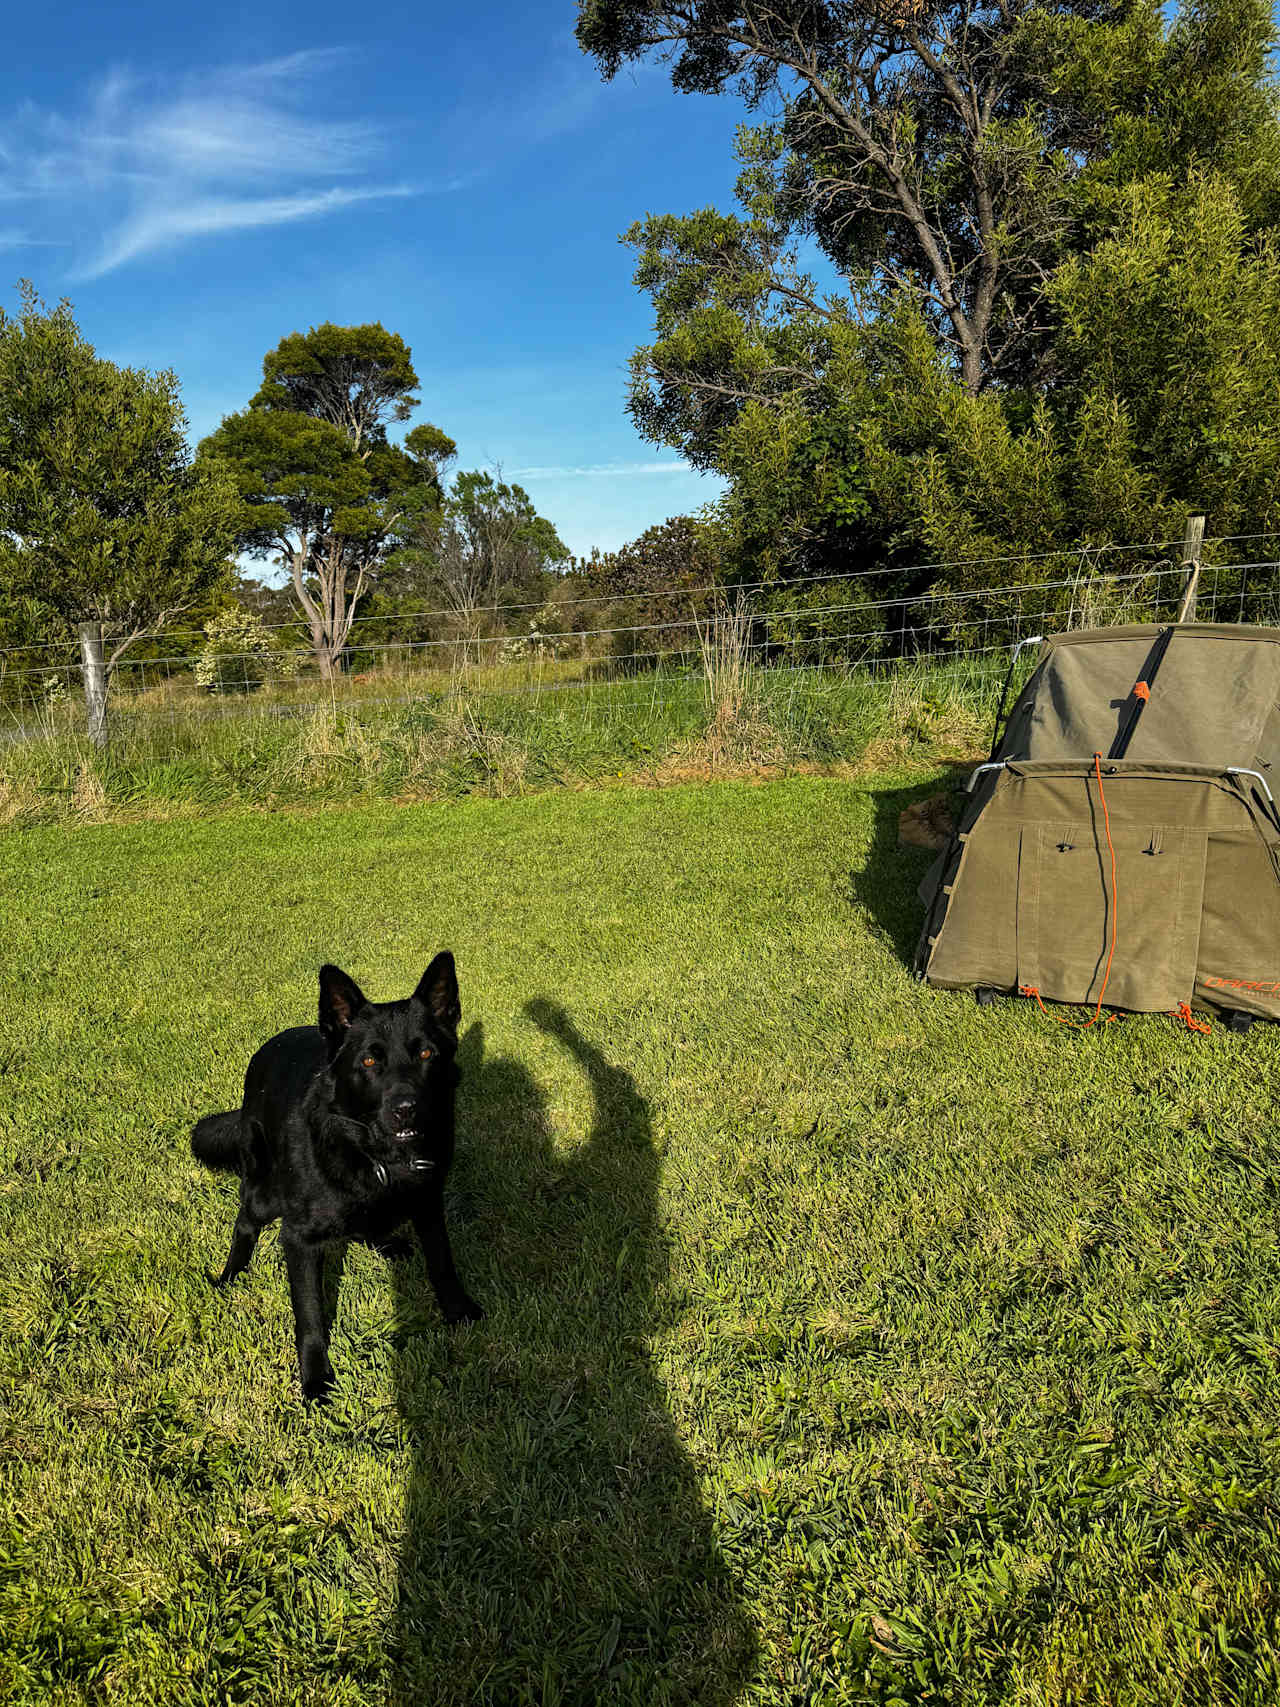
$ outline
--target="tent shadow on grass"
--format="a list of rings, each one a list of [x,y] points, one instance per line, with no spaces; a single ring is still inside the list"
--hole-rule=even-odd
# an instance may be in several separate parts
[[[923,907],[917,894],[919,883],[936,857],[936,850],[900,844],[899,835],[900,817],[905,809],[940,794],[950,794],[958,802],[958,793],[977,760],[945,761],[928,779],[905,786],[869,789],[874,815],[870,847],[861,869],[850,873],[848,899],[867,913],[874,929],[909,970],[912,966],[923,920]]]
[[[750,1668],[753,1648],[748,1619],[717,1551],[696,1475],[675,1429],[648,1353],[667,1265],[657,1217],[658,1160],[646,1105],[627,1071],[611,1063],[551,1002],[534,1002],[526,1012],[581,1068],[590,1089],[594,1117],[586,1140],[569,1151],[554,1149],[544,1094],[520,1061],[485,1055],[480,1025],[469,1028],[460,1048],[459,1155],[451,1214],[460,1273],[488,1314],[480,1325],[452,1332],[440,1327],[420,1259],[394,1265],[398,1320],[397,1397],[414,1445],[401,1558],[392,1698],[397,1704],[618,1702],[728,1707]]]

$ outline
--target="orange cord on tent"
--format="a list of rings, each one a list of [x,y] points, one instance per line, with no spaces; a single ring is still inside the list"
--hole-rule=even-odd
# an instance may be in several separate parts
[[[1038,987],[1028,985],[1020,986],[1020,993],[1034,997],[1041,1012],[1047,1018],[1053,1017],[1058,1024],[1074,1029],[1087,1029],[1100,1022],[1106,1024],[1122,1017],[1115,1013],[1102,1017],[1101,1008],[1115,953],[1117,926],[1118,892],[1115,852],[1110,831],[1108,810],[1103,787],[1100,765],[1101,755],[1095,751],[1095,774],[1103,811],[1106,842],[1110,858],[1111,876],[1111,925],[1109,951],[1095,1009],[1089,1020],[1083,1022],[1070,1020],[1060,1016],[1050,1016],[1045,1008]],[[1135,692],[1146,687],[1146,683],[1139,683]]]

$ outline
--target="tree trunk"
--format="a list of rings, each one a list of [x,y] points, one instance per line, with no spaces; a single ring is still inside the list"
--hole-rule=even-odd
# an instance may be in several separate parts
[[[104,748],[107,744],[107,700],[109,684],[109,671],[106,663],[102,624],[96,621],[80,624],[79,631],[82,662],[82,672],[86,705],[88,736],[96,747]]]

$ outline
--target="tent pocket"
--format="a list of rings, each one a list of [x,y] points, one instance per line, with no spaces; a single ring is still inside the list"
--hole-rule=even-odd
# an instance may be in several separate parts
[[[1105,991],[1106,1004],[1138,1011],[1166,1011],[1189,999],[1194,985],[1206,859],[1204,830],[1112,821],[1111,833],[1115,856],[1115,953]],[[1111,861],[1101,823],[1042,822],[1023,827],[1017,902],[1018,982],[1036,988],[1047,999],[1076,1003],[1096,1002],[1106,971],[1112,928]]]

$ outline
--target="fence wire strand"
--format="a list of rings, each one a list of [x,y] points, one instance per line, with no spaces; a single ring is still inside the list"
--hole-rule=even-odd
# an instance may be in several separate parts
[[[575,697],[614,706],[623,718],[637,705],[683,704],[705,689],[711,670],[705,649],[718,624],[739,621],[741,663],[771,680],[790,679],[793,698],[807,680],[814,690],[857,671],[883,675],[921,665],[980,668],[1031,634],[1122,622],[1171,621],[1185,581],[1185,566],[1169,559],[1177,540],[879,569],[853,575],[835,571],[734,587],[668,588],[499,605],[483,613],[491,632],[459,632],[456,610],[379,613],[355,620],[344,656],[347,666],[326,680],[304,647],[220,653],[204,686],[195,678],[201,647],[180,650],[179,639],[205,640],[204,630],[174,629],[140,637],[112,671],[111,714],[114,726],[161,736],[166,725],[303,717],[318,711],[383,713],[459,700],[528,703],[531,695],[563,704]],[[9,742],[74,736],[82,732],[81,667],[75,646],[63,643],[0,650],[0,739]],[[1197,619],[1275,621],[1280,617],[1276,572],[1280,561],[1256,554],[1244,562],[1202,563],[1197,594]],[[1021,578],[993,586],[965,584],[976,568],[1039,562],[1076,566],[1052,579]],[[887,574],[905,581],[927,570],[939,577],[925,590],[874,597]],[[529,627],[528,612],[557,611],[555,631]],[[591,609],[614,620],[572,626],[570,614]],[[419,639],[395,636],[385,626],[394,622],[406,629],[436,628]],[[298,620],[262,627],[269,637],[299,633]],[[1245,544],[1279,535],[1239,535],[1205,545]]]

